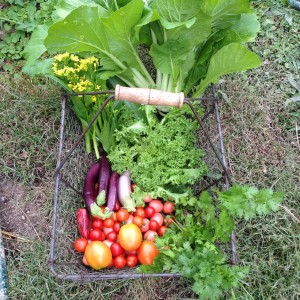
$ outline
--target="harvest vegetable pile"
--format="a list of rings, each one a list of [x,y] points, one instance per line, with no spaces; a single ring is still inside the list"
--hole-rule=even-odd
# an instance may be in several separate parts
[[[79,235],[74,244],[75,249],[82,254],[83,264],[96,270],[111,268],[119,269],[137,266],[136,271],[154,273],[167,272],[178,273],[191,280],[193,290],[202,299],[218,299],[224,292],[236,287],[248,271],[241,266],[231,266],[225,250],[237,219],[248,219],[277,210],[284,196],[269,189],[260,190],[250,186],[233,184],[227,192],[214,188],[195,197],[193,186],[205,176],[210,177],[209,169],[203,160],[205,152],[197,146],[197,137],[198,124],[188,106],[184,105],[181,109],[137,104],[124,101],[110,101],[85,135],[86,152],[95,154],[95,163],[90,166],[85,178],[83,195],[85,206],[79,207],[76,216]],[[169,92],[184,92],[185,96],[197,97],[202,95],[211,83],[216,83],[221,76],[260,66],[261,61],[258,56],[246,48],[245,43],[254,40],[259,28],[257,17],[247,0],[224,1],[220,0],[153,0],[145,2],[141,0],[74,1],[58,1],[57,10],[53,15],[53,23],[37,28],[25,50],[28,59],[24,70],[31,74],[44,74],[55,80],[67,91],[77,93],[70,98],[70,105],[85,129],[108,96],[88,92],[113,90],[117,84],[129,87],[151,88]],[[195,112],[203,116],[203,107],[195,103]]]

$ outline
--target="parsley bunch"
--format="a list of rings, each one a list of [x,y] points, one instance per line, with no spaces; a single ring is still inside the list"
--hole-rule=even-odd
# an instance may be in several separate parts
[[[224,243],[230,240],[230,234],[234,228],[234,219],[239,218],[248,219],[253,217],[257,214],[266,214],[277,210],[283,198],[283,193],[274,193],[271,189],[259,190],[253,187],[247,186],[234,185],[225,192],[216,191],[213,195],[206,191],[201,194],[199,199],[193,197],[187,202],[177,203],[176,208],[176,218],[172,225],[166,232],[164,236],[156,238],[156,244],[161,252],[152,265],[148,266],[142,265],[138,271],[153,273],[154,272],[174,272],[179,273],[184,277],[191,279],[193,291],[198,294],[200,299],[218,299],[227,291],[238,286],[240,280],[245,276],[248,271],[245,267],[229,265],[227,256],[223,249],[226,248]]]

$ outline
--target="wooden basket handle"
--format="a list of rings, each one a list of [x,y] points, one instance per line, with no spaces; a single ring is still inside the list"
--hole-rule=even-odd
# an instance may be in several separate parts
[[[140,88],[136,88],[124,87],[116,84],[115,90],[115,94],[114,96],[115,100],[123,100],[127,101],[146,105],[163,106],[171,106],[181,108],[183,104],[184,98],[184,93],[180,92],[181,93],[172,93],[154,89]]]

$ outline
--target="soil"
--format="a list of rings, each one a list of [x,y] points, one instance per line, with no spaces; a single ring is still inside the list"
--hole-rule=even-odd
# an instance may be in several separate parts
[[[8,250],[14,250],[18,248],[18,244],[20,241],[33,240],[41,240],[50,235],[50,225],[42,210],[46,200],[47,200],[45,192],[37,188],[31,189],[23,186],[19,183],[5,178],[0,174],[0,226],[4,237],[7,243],[6,244]]]

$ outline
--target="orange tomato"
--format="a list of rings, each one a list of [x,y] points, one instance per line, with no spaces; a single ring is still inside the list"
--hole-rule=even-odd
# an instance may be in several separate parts
[[[119,242],[123,249],[127,250],[128,251],[136,250],[140,247],[142,240],[142,235],[141,231],[137,225],[133,224],[127,224],[122,226],[119,232]]]
[[[94,241],[87,245],[85,249],[84,256],[88,264],[94,269],[98,270],[106,267],[110,265],[112,261],[112,255],[110,250],[108,246],[104,243],[100,241]]]
[[[137,251],[137,255],[139,260],[141,264],[150,265],[153,263],[154,259],[159,253],[159,252],[157,248],[154,243],[155,242],[149,241],[143,241],[141,244],[141,245]]]

